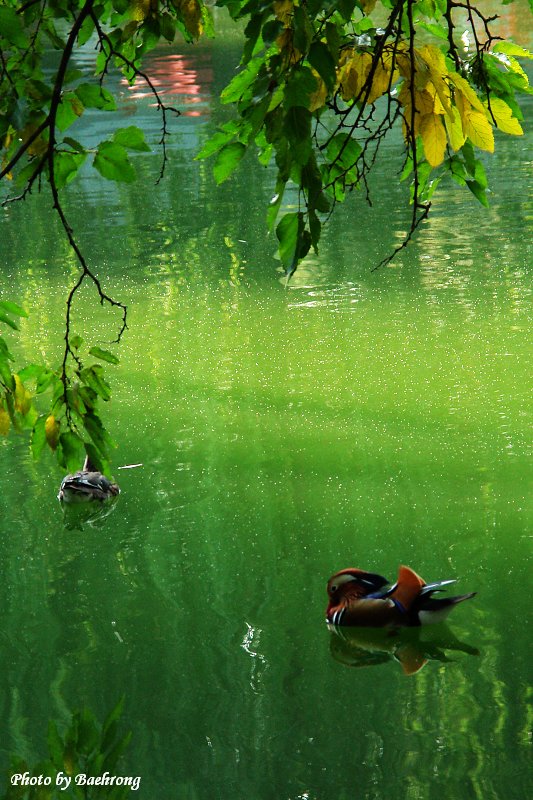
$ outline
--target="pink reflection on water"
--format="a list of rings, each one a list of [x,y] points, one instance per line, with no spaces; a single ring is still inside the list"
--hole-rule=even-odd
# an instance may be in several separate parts
[[[197,60],[181,54],[163,54],[148,60],[144,70],[164,102],[168,103],[169,96],[179,96],[180,111],[183,116],[196,117],[208,115],[209,111],[208,101],[213,80],[213,71],[211,65],[203,65]],[[148,85],[139,78],[134,85],[130,86],[126,81],[122,81],[128,88],[130,98],[134,100],[153,99],[153,94]],[[152,101],[150,105],[156,107],[157,103]]]

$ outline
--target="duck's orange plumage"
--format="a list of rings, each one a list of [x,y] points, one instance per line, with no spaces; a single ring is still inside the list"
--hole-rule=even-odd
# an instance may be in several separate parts
[[[397,626],[418,626],[442,621],[457,604],[474,596],[476,592],[445,598],[434,598],[434,594],[443,590],[452,580],[428,584],[409,567],[400,565],[397,582],[391,587],[386,589],[388,582],[383,576],[353,568],[341,570],[331,577],[327,586],[329,601],[326,613],[326,622],[335,625],[365,626],[372,627]]]

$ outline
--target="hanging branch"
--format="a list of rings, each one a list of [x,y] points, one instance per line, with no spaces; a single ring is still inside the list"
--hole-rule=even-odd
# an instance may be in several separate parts
[[[122,320],[116,342],[120,342],[122,336],[127,327],[127,307],[104,292],[99,280],[89,267],[74,236],[73,229],[69,223],[60,200],[57,186],[55,170],[56,135],[56,123],[58,108],[60,104],[66,72],[80,28],[85,20],[92,12],[94,0],[87,0],[76,19],[69,33],[55,79],[47,122],[49,137],[47,151],[48,176],[54,207],[58,215],[71,247],[81,267],[80,277],[68,294],[65,335],[65,347],[61,372],[61,378],[63,385],[64,398],[68,416],[67,391],[69,381],[67,373],[68,361],[70,357],[81,367],[81,363],[79,357],[72,347],[70,341],[73,302],[76,294],[86,279],[90,280],[96,288],[102,305],[107,304],[122,309]]]
[[[109,62],[113,58],[120,60],[123,64],[132,74],[134,80],[141,78],[149,88],[156,101],[157,109],[161,114],[162,122],[161,137],[158,143],[161,147],[162,151],[162,160],[160,172],[156,182],[157,186],[163,178],[168,158],[167,153],[167,141],[169,134],[167,116],[168,112],[171,112],[178,116],[182,113],[177,109],[164,103],[154,84],[148,75],[144,72],[132,61],[114,47],[110,38],[103,29],[94,11],[91,11],[91,18],[98,36],[100,49],[106,55],[106,63],[101,80],[102,80],[107,70]]]
[[[413,17],[413,6],[416,0],[407,0],[407,16],[409,31],[409,58],[410,68],[409,91],[411,103],[410,119],[403,118],[407,128],[408,147],[407,158],[410,156],[412,162],[413,182],[412,213],[410,227],[401,244],[395,247],[392,252],[374,267],[372,268],[373,272],[387,265],[404,249],[408,246],[421,223],[427,218],[431,207],[431,202],[420,202],[420,179],[417,149],[416,120],[417,109],[416,104],[415,79],[416,73],[415,46],[415,27]]]

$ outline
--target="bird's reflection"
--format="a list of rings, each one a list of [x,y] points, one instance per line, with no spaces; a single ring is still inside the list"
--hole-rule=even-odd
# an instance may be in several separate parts
[[[63,524],[66,530],[76,530],[83,531],[85,525],[96,528],[104,526],[106,518],[114,511],[118,502],[118,496],[104,502],[96,501],[85,503],[77,503],[73,504],[61,503],[63,515]]]
[[[458,639],[453,632],[444,625],[432,626],[431,628],[389,629],[350,628],[328,625],[330,632],[330,650],[334,659],[347,666],[354,667],[373,666],[391,661],[397,661],[406,675],[413,675],[422,669],[428,661],[450,662],[455,660],[448,653],[461,652],[470,655],[479,655],[478,649]]]

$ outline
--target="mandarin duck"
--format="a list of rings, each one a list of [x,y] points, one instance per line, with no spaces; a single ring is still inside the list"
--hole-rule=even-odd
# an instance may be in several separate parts
[[[119,486],[105,477],[102,473],[97,471],[87,455],[82,469],[76,473],[66,476],[61,483],[58,495],[59,500],[66,503],[76,503],[97,500],[103,501],[111,498],[117,496],[120,492]]]
[[[327,585],[329,601],[326,612],[326,621],[335,626],[363,626],[367,627],[406,626],[417,626],[441,622],[457,604],[474,596],[476,592],[445,598],[434,598],[433,594],[441,591],[456,580],[449,580],[428,584],[409,567],[400,566],[396,583],[388,589],[389,581],[382,576],[359,569],[351,568],[341,570],[331,577]]]

